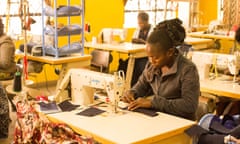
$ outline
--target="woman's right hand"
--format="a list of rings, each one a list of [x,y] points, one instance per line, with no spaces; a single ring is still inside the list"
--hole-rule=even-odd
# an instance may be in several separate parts
[[[123,102],[130,103],[134,101],[135,100],[134,97],[134,93],[131,91],[128,91],[124,92],[122,99]]]

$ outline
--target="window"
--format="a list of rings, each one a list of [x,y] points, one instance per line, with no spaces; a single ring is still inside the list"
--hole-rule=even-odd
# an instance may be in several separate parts
[[[149,15],[149,22],[154,25],[164,20],[165,18],[168,19],[179,17],[183,22],[184,26],[187,27],[189,26],[189,18],[190,4],[187,0],[179,1],[181,0],[175,1],[171,1],[169,0],[167,3],[167,0],[128,0],[125,6],[125,22],[124,27],[137,27],[137,15],[139,11],[144,11],[148,13]]]
[[[12,36],[18,34],[16,35],[21,34],[23,25],[24,25],[21,21],[20,16],[19,16],[21,12],[20,7],[20,2],[25,0],[0,0],[0,5],[5,8],[2,8],[0,11],[0,16],[2,17],[4,25],[5,25],[5,32]],[[29,16],[30,16],[37,22],[31,26],[31,32],[36,33],[37,33],[41,32],[39,28],[40,26],[41,28],[41,24],[42,18],[41,20],[42,6],[42,0],[27,0],[28,2],[29,12]],[[7,22],[7,20],[9,14],[9,18]],[[39,32],[35,31],[38,30]],[[8,22],[8,26],[7,24]]]

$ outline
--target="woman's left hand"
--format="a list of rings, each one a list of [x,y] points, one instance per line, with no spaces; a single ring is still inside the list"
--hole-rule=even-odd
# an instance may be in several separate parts
[[[135,100],[129,104],[128,109],[129,110],[133,110],[141,107],[144,108],[151,108],[151,100],[149,99],[143,98],[139,98]]]

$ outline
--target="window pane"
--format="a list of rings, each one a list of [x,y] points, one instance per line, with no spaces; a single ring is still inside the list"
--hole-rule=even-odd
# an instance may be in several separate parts
[[[137,27],[137,18],[138,12],[125,12],[125,17],[124,22],[125,20],[124,26],[125,28],[132,27]]]
[[[142,11],[140,10],[146,11],[149,15],[149,22],[154,25],[164,20],[164,12],[166,5],[166,0],[128,0],[128,1],[125,7],[125,26],[137,26],[137,22],[133,23],[132,21],[134,20],[135,21],[137,16],[137,12]],[[184,26],[188,26],[189,22],[189,6],[190,8],[189,2],[183,2],[179,1],[175,2],[172,1],[168,2],[166,12],[166,19],[169,19],[174,18],[177,16],[176,13],[177,7],[178,5],[178,17],[183,21],[184,25]],[[130,12],[135,12],[133,13],[128,13]]]
[[[21,34],[22,29],[20,17],[18,17],[22,14],[19,12],[20,6],[20,0],[10,0],[11,3],[9,9],[7,9],[8,7],[8,0],[0,0],[0,5],[5,8],[0,9],[0,13],[6,28],[6,16],[8,15],[8,11],[10,15],[8,23],[8,34],[12,35],[19,34],[17,35]],[[28,6],[30,14],[37,15],[35,14],[41,15],[42,11],[42,0],[28,0]],[[36,22],[36,23],[31,25],[31,27],[34,27],[34,25],[39,25],[35,28],[32,28],[32,29],[31,33],[34,30],[38,30],[39,32],[39,28],[41,23],[41,16],[32,16],[32,17]]]
[[[129,11],[135,10],[139,10],[138,5],[138,0],[128,0],[126,6],[125,5],[125,10],[131,10]]]
[[[141,0],[140,3],[140,10],[150,11],[151,10],[155,10],[155,0]]]

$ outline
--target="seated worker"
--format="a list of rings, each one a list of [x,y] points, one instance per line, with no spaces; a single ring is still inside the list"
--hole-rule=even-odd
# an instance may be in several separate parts
[[[139,26],[135,31],[133,35],[132,42],[132,43],[145,44],[146,42],[147,37],[148,37],[153,30],[153,26],[150,24],[149,23],[149,16],[148,14],[144,12],[140,12],[137,17],[138,21],[138,26]]]
[[[142,74],[136,84],[129,90],[125,92],[122,98],[123,101],[129,103],[128,108],[129,110],[133,110],[139,108],[152,108],[162,112],[168,113],[173,115],[192,120],[195,120],[195,113],[197,109],[198,105],[198,100],[200,93],[200,85],[198,72],[196,66],[189,60],[184,57],[184,56],[175,48],[183,43],[186,35],[185,30],[182,26],[182,22],[178,19],[173,19],[164,21],[158,24],[150,35],[147,40],[146,47],[146,51],[149,61],[146,66]],[[141,97],[141,95],[147,96],[145,94],[149,92],[150,89],[153,93],[153,99],[148,99],[145,97]]]
[[[149,23],[149,16],[148,14],[144,12],[140,12],[137,17],[138,22],[138,26],[139,26],[135,31],[133,35],[132,42],[133,43],[141,44],[145,44],[147,38],[153,30],[153,26],[150,24]],[[133,71],[131,85],[132,86],[136,83],[139,77],[143,71],[146,64],[148,60],[148,58],[146,57],[142,58],[137,58],[135,61],[134,69]],[[124,61],[121,58],[119,62],[119,66],[118,70],[122,70],[126,73],[127,70],[128,60]]]
[[[6,36],[4,33],[4,26],[2,22],[2,20],[0,17],[0,81],[2,80],[6,80],[13,79],[15,71],[16,71],[16,65],[14,61],[15,50],[15,46],[13,42],[10,37]],[[10,121],[9,113],[9,109],[8,100],[5,90],[1,84],[0,87],[0,138],[7,138],[8,136],[8,129]]]
[[[0,19],[0,80],[3,80],[12,79],[16,70],[16,64],[14,60],[15,54],[15,46],[11,38],[8,36],[4,34],[4,26],[2,22],[2,19]]]

